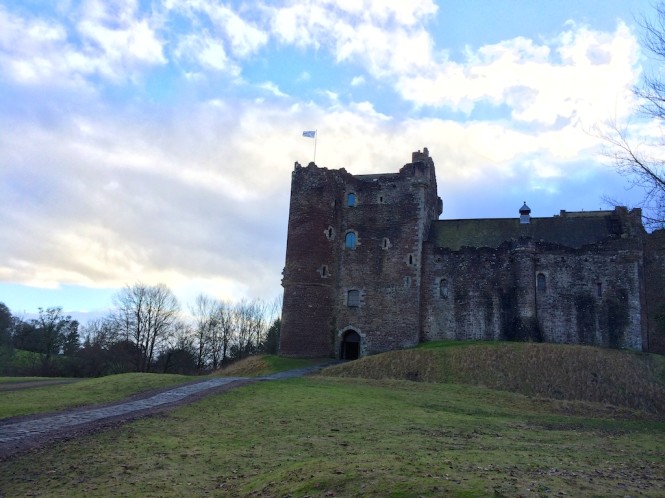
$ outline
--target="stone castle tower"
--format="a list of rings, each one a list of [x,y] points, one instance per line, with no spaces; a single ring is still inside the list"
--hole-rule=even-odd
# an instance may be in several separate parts
[[[434,164],[427,151],[413,153],[412,161],[395,174],[352,175],[343,170],[330,170],[311,164],[304,168],[297,164],[293,171],[286,261],[283,280],[284,296],[280,352],[284,355],[330,355],[347,358],[414,345],[420,341],[421,252],[431,224],[441,214],[441,202],[438,198]]]
[[[415,345],[421,341],[441,339],[501,339],[593,344],[642,350],[665,350],[665,331],[659,339],[654,313],[647,312],[660,306],[665,288],[665,245],[663,233],[647,235],[642,227],[640,209],[615,208],[611,211],[565,212],[550,218],[533,218],[525,201],[514,219],[438,220],[443,204],[438,196],[434,164],[426,148],[412,154],[412,160],[396,173],[354,176],[343,169],[334,170],[296,163],[292,178],[286,259],[282,284],[284,288],[280,354],[287,356],[326,356],[347,359]]]

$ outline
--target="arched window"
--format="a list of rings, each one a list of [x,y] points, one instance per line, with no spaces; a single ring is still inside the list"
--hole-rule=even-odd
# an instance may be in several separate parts
[[[448,288],[448,283],[447,279],[443,278],[442,278],[439,283],[439,294],[441,298],[446,299],[448,298],[449,289]]]
[[[544,274],[540,273],[537,276],[537,290],[545,293],[547,285],[546,282],[546,277]]]
[[[347,206],[350,207],[354,207],[356,204],[356,197],[355,193],[349,193],[347,196]]]
[[[360,292],[357,290],[349,290],[347,293],[347,306],[350,307],[358,307],[360,303]]]
[[[357,239],[355,232],[347,232],[347,233],[345,237],[345,247],[351,249],[355,249],[356,245]]]

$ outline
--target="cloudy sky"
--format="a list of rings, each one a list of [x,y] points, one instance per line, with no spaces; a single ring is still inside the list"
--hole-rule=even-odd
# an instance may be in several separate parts
[[[315,0],[0,0],[0,299],[17,315],[34,313],[38,307],[63,306],[66,312],[95,314],[107,310],[117,289],[135,282],[168,284],[186,307],[201,292],[225,299],[278,297],[285,252],[290,176],[295,161],[305,164],[312,160],[314,140],[302,137],[303,130],[318,130],[316,161],[319,166],[348,169],[351,173],[394,172],[410,160],[411,152],[427,146],[435,162],[444,218],[514,217],[525,199],[536,216],[549,216],[565,210],[604,209],[603,195],[634,205],[640,198],[608,165],[593,131],[610,120],[639,125],[630,89],[650,63],[641,46],[636,16],[651,15],[650,0]]]

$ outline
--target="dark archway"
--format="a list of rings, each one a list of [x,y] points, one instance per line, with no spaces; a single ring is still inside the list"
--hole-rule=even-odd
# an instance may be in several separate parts
[[[340,348],[340,359],[345,360],[355,360],[359,358],[360,354],[360,344],[361,340],[360,336],[356,331],[352,330],[348,330],[343,334],[341,343]]]

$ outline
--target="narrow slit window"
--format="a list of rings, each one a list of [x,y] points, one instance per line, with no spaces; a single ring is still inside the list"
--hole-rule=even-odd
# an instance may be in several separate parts
[[[356,197],[355,193],[349,193],[347,196],[347,206],[350,207],[354,207],[356,204]]]
[[[322,277],[326,277],[328,272],[327,267],[326,265],[323,265],[321,269],[321,275]]]
[[[537,290],[545,293],[547,285],[546,282],[546,277],[544,274],[540,273],[537,276]]]
[[[349,249],[355,249],[357,242],[357,237],[355,233],[356,232],[348,232],[345,237],[345,247]]]
[[[382,244],[382,248],[385,249],[387,249],[389,245],[389,241],[388,238],[383,238]]]
[[[408,259],[408,264],[411,265],[413,264],[413,255],[409,254]]]
[[[448,298],[449,289],[448,288],[448,283],[447,279],[443,278],[442,278],[439,283],[439,294],[441,298],[446,299]]]
[[[598,282],[596,285],[597,297],[602,297],[603,290],[602,287],[602,283]]]
[[[349,290],[347,293],[347,306],[350,307],[359,307],[360,301],[360,292],[357,290]]]

